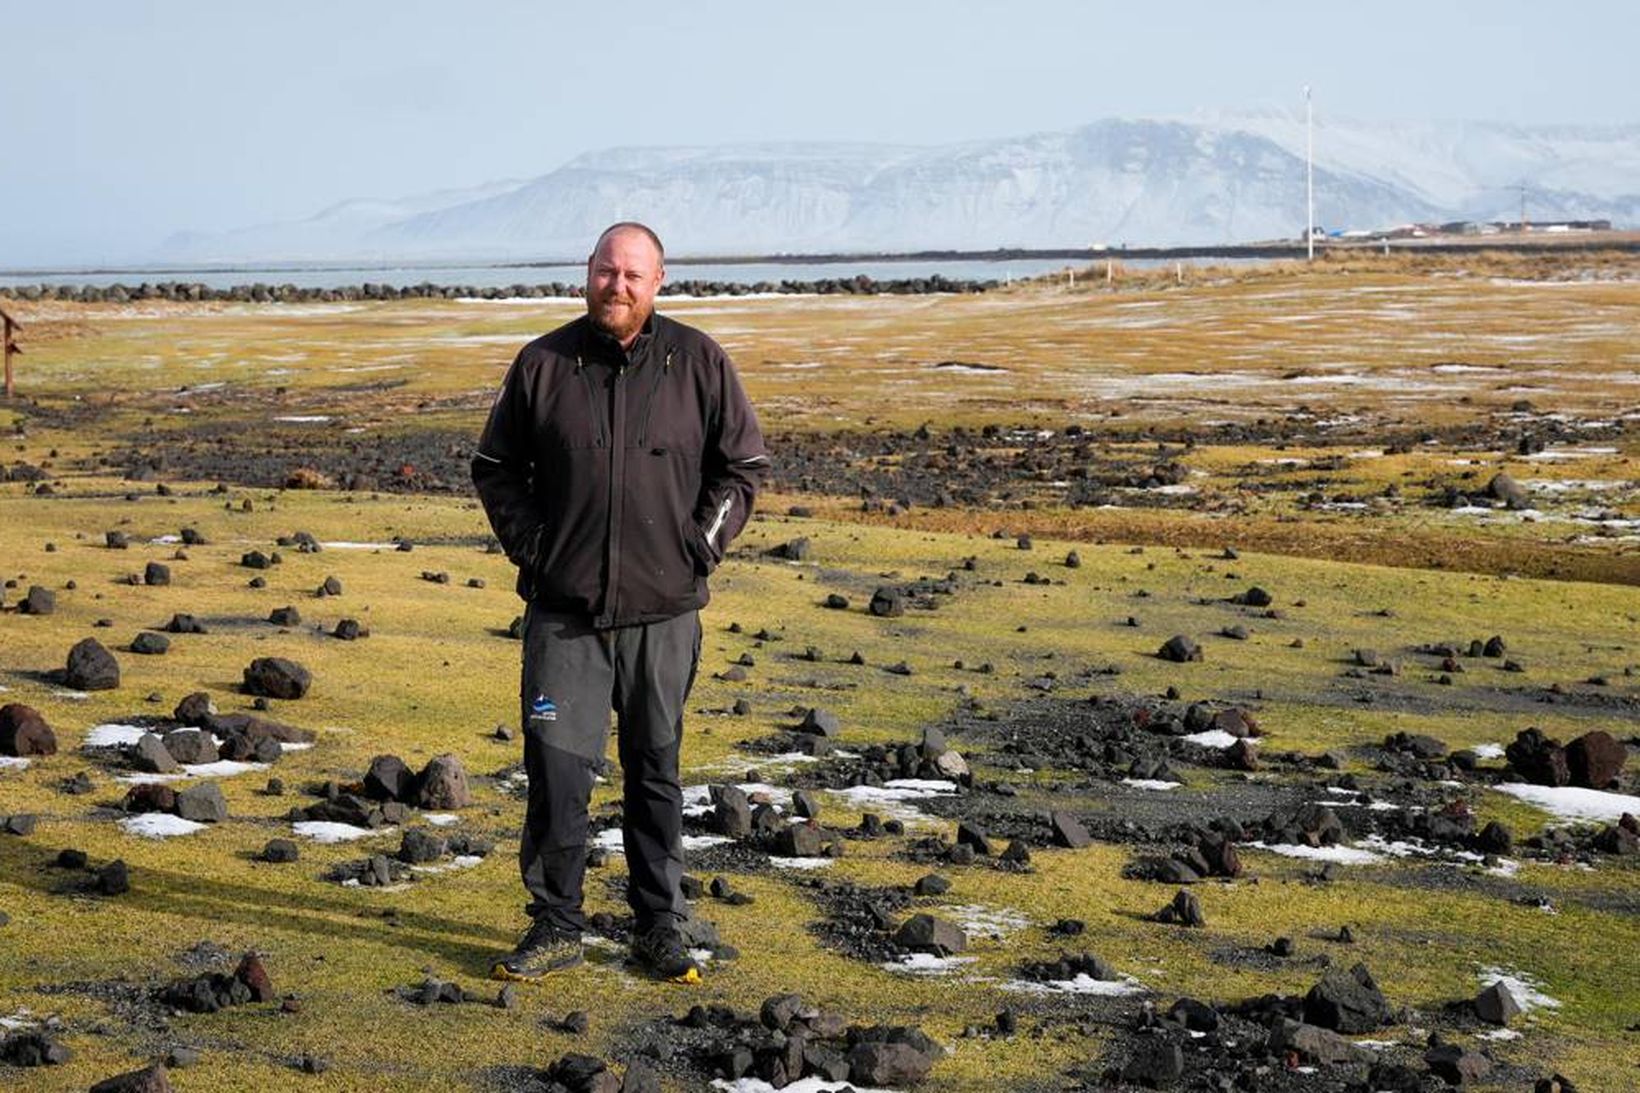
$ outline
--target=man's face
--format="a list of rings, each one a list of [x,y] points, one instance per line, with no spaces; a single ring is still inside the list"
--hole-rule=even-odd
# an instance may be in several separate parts
[[[607,235],[589,260],[586,288],[587,311],[592,320],[624,345],[629,345],[652,313],[655,297],[665,276],[660,254],[645,234],[632,230],[618,230]]]

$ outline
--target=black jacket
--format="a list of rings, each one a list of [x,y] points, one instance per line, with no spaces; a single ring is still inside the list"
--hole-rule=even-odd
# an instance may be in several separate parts
[[[526,345],[509,368],[471,463],[473,479],[495,534],[518,570],[518,595],[549,610],[584,613],[600,628],[669,619],[707,603],[707,578],[748,518],[761,475],[769,463],[756,417],[727,355],[710,337],[684,324],[654,314],[629,352],[584,316]]]

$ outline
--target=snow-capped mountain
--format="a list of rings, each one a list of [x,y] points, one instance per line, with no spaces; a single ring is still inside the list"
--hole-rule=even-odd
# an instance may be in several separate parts
[[[218,235],[175,235],[158,256],[166,261],[577,259],[595,233],[614,219],[636,218],[656,226],[674,255],[709,255],[1144,245],[1218,244],[1299,237],[1305,222],[1304,120],[1284,113],[1247,113],[1197,118],[1101,121],[1073,130],[933,147],[797,143],[665,148],[617,148],[582,155],[539,177],[392,201],[347,201],[302,222],[261,226]],[[1625,227],[1640,222],[1640,126],[1529,126],[1476,122],[1391,124],[1330,121],[1315,126],[1316,219],[1327,228],[1371,228],[1413,221],[1511,218],[1518,215],[1522,185],[1532,219],[1605,218]]]

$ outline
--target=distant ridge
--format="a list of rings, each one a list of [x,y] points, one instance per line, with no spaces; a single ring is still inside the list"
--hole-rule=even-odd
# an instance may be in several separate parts
[[[344,201],[306,220],[213,234],[183,233],[169,238],[152,259],[163,262],[578,260],[599,228],[618,218],[641,218],[658,228],[674,253],[696,255],[870,252],[1109,246],[1202,246],[1300,237],[1305,223],[1304,122],[1284,113],[1247,113],[1171,119],[1106,119],[1072,130],[931,147],[829,143],[763,143],[706,147],[614,148],[581,155],[545,175],[387,201]],[[1326,228],[1377,228],[1413,221],[1518,218],[1523,184],[1530,219],[1610,219],[1618,228],[1640,224],[1640,126],[1522,126],[1485,122],[1365,123],[1333,120],[1316,126],[1317,221]]]

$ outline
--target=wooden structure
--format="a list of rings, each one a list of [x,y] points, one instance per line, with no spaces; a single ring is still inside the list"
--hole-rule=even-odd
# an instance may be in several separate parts
[[[0,334],[0,340],[3,344],[4,370],[4,397],[8,400],[14,399],[14,380],[12,358],[14,354],[19,354],[23,351],[14,341],[14,333],[22,329],[21,324],[16,322],[7,312],[0,308],[0,326],[4,327]]]

